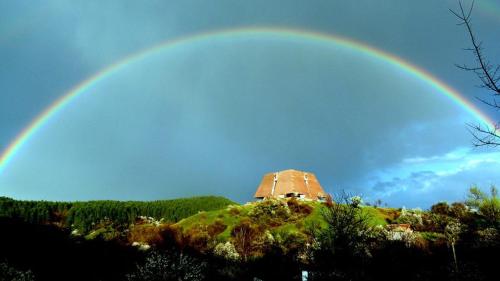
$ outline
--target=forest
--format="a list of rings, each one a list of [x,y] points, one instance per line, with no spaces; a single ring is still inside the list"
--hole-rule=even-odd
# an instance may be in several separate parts
[[[147,202],[135,201],[109,201],[65,202],[35,201],[25,201],[15,200],[5,197],[0,197],[0,217],[5,217],[19,219],[28,223],[38,224],[55,223],[65,227],[70,227],[85,232],[89,231],[95,223],[104,220],[110,220],[116,225],[127,225],[134,222],[138,216],[145,216],[164,220],[166,222],[176,222],[181,219],[195,214],[200,211],[206,211],[218,209],[235,203],[223,197],[207,196],[205,197],[195,197],[180,199],[151,201]]]

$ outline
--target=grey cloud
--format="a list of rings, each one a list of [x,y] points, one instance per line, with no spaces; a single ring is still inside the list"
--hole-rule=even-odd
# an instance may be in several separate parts
[[[410,186],[413,188],[421,189],[424,188],[423,183],[437,179],[439,176],[435,172],[431,171],[419,171],[417,172],[413,172],[408,176],[403,178],[399,177],[395,177],[388,181],[377,181],[371,189],[378,192],[387,193],[391,193],[400,190],[404,187]]]
[[[315,172],[327,191],[334,192],[340,189],[363,191],[373,173],[399,165],[404,159],[429,158],[471,144],[464,123],[476,121],[472,116],[434,89],[395,66],[382,63],[373,57],[317,43],[271,38],[238,40],[227,38],[223,41],[214,40],[151,58],[103,81],[69,105],[29,141],[0,178],[2,193],[19,198],[70,199],[151,199],[211,193],[224,195],[243,202],[249,200],[263,173],[280,169],[295,168]],[[41,20],[30,22],[31,16],[24,4],[5,1],[0,3],[0,32],[8,31],[9,39],[0,42],[2,65],[0,71],[0,147],[4,147],[40,112],[69,89],[116,60],[161,41],[204,31],[245,26],[280,26],[325,32],[359,40],[408,60],[472,97],[474,93],[474,78],[455,69],[453,65],[464,59],[461,49],[467,42],[462,30],[456,27],[448,11],[455,1],[329,1],[230,1],[71,1],[45,1],[42,14],[35,12]],[[391,190],[404,181],[405,177],[395,174],[393,181],[380,181],[376,190]],[[434,175],[415,173],[409,181],[432,180]],[[474,24],[480,29],[491,24],[485,19],[476,16]],[[33,12],[39,8],[36,3],[29,3]],[[413,15],[419,15],[422,21],[415,22]]]

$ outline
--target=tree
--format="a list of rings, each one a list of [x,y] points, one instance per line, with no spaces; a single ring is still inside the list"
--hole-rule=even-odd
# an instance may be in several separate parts
[[[479,209],[480,206],[487,196],[483,191],[476,186],[472,186],[469,190],[469,192],[467,195],[466,205],[472,208]]]
[[[258,226],[253,224],[251,220],[247,219],[242,219],[239,224],[236,225],[231,232],[231,237],[232,235],[234,245],[237,250],[242,257],[245,262],[259,247],[261,243],[261,232],[258,228]]]
[[[450,211],[450,216],[451,216],[459,220],[463,220],[467,215],[467,208],[465,204],[461,202],[455,202],[451,204]]]
[[[370,229],[368,225],[369,218],[367,213],[363,212],[360,206],[361,198],[357,196],[352,197],[344,193],[336,197],[335,203],[328,204],[321,210],[321,214],[327,225],[326,229],[319,236],[322,249],[330,251],[334,255],[338,253],[343,254],[352,254],[356,255],[365,253],[365,243],[367,239],[367,233]]]
[[[450,246],[451,244],[454,261],[455,269],[457,272],[458,270],[458,266],[455,248],[455,245],[459,238],[459,236],[461,232],[461,224],[456,221],[452,221],[445,227],[445,231],[444,234]]]
[[[360,197],[347,194],[343,192],[334,197],[334,202],[329,196],[324,206],[320,210],[323,219],[326,223],[325,227],[319,229],[314,227],[310,229],[311,234],[313,238],[312,264],[319,269],[315,274],[319,278],[339,280],[348,280],[355,276],[363,279],[364,270],[359,270],[371,255],[370,250],[370,236],[372,229],[368,226],[369,216],[360,205],[362,201]]]
[[[440,202],[431,206],[431,212],[435,214],[446,215],[448,215],[450,212],[450,208],[447,202]]]
[[[500,64],[491,63],[485,55],[484,50],[482,46],[482,42],[478,41],[472,28],[471,21],[472,12],[474,5],[474,0],[467,12],[464,8],[461,1],[459,0],[459,11],[450,10],[459,20],[459,25],[463,25],[466,29],[471,42],[471,47],[464,50],[472,52],[475,59],[475,64],[471,66],[465,64],[461,65],[457,65],[460,69],[474,73],[480,81],[480,87],[489,91],[491,96],[487,99],[481,98],[477,98],[482,102],[498,111],[500,108],[500,104],[498,100],[500,97]],[[494,129],[485,124],[470,125],[472,129],[471,132],[475,140],[474,145],[477,146],[500,146],[500,123],[496,123]]]
[[[494,185],[490,189],[490,195],[489,195],[482,191],[477,187],[470,187],[468,197],[466,203],[469,207],[473,208],[478,211],[480,215],[484,217],[489,226],[496,227],[498,228],[500,225],[500,199],[498,196],[498,189]]]

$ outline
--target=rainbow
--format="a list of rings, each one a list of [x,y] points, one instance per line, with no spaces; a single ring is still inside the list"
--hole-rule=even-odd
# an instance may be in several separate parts
[[[365,55],[379,59],[425,82],[440,93],[449,98],[490,128],[494,128],[494,122],[455,90],[424,70],[398,57],[361,42],[339,36],[303,30],[283,28],[251,27],[208,32],[166,41],[128,56],[105,68],[75,86],[53,103],[41,113],[26,127],[16,137],[3,152],[0,156],[0,172],[2,172],[20,149],[55,115],[68,104],[100,82],[121,70],[156,53],[177,48],[202,41],[226,38],[253,36],[271,36],[279,38],[312,41],[336,45],[350,49]]]

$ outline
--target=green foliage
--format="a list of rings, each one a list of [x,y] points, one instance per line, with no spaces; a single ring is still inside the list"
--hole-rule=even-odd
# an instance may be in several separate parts
[[[500,231],[495,228],[485,228],[487,229],[478,230],[476,233],[478,245],[481,245],[487,247],[498,247],[500,244]]]
[[[466,204],[470,207],[478,210],[480,215],[485,219],[486,223],[490,226],[498,228],[500,224],[500,198],[498,198],[498,191],[495,186],[492,186],[490,190],[490,195],[488,196],[485,192],[481,191],[478,187],[470,187],[468,197]]]
[[[283,227],[276,230],[272,235],[273,241],[276,246],[280,247],[284,254],[286,253],[302,249],[306,244],[308,240],[308,236],[305,234],[292,227]]]
[[[445,226],[444,234],[447,240],[450,244],[454,244],[457,242],[462,231],[462,226],[459,222],[455,221],[450,221],[446,227]]]
[[[301,202],[294,198],[292,198],[287,201],[287,204],[291,212],[296,214],[301,215],[307,216],[312,213],[313,209],[313,208],[311,205]]]
[[[420,236],[424,239],[428,241],[434,242],[440,239],[444,239],[445,238],[444,234],[436,232],[420,232]]]
[[[19,201],[4,197],[0,197],[0,217],[5,217],[23,220],[32,223],[44,223],[56,220],[62,220],[61,215],[71,208],[72,204],[73,203],[63,202],[35,201]]]
[[[362,206],[362,211],[368,219],[368,222],[370,226],[374,226],[381,225],[383,226],[387,224],[386,218],[384,214],[381,212],[384,211],[380,208],[368,206]]]
[[[209,236],[213,237],[218,235],[224,231],[226,230],[227,226],[228,225],[224,224],[223,220],[219,219],[216,219],[213,224],[208,225],[207,230]]]
[[[327,225],[326,229],[316,234],[317,238],[320,243],[323,252],[329,252],[333,255],[339,255],[352,256],[357,255],[361,256],[365,254],[366,250],[368,235],[370,228],[368,223],[370,222],[369,213],[363,212],[359,205],[358,200],[353,201],[345,193],[338,196],[337,201],[327,205],[322,211],[322,215]]]
[[[240,259],[240,255],[239,254],[236,250],[234,246],[231,242],[227,241],[228,242],[217,244],[214,249],[214,254],[227,260],[236,261]]]
[[[306,202],[298,200],[290,199],[288,200],[266,200],[238,206],[233,205],[223,209],[200,213],[180,221],[176,224],[186,237],[190,237],[189,242],[191,247],[204,250],[215,250],[216,245],[231,242],[243,260],[259,256],[276,247],[285,253],[292,251],[302,251],[305,246],[312,244],[311,238],[316,234],[326,230],[328,225],[322,216],[327,205],[316,202]],[[367,226],[385,225],[389,209],[358,206],[354,208],[360,217],[367,218]]]
[[[431,206],[431,212],[435,214],[446,215],[448,215],[450,212],[450,207],[447,202],[440,202]]]
[[[260,246],[263,242],[263,229],[258,225],[254,223],[249,219],[247,218],[242,220],[236,225],[234,227],[231,232],[231,235],[234,246],[240,255],[246,261],[250,256],[259,255]]]
[[[458,271],[458,265],[456,252],[455,247],[456,242],[457,242],[462,231],[462,226],[459,222],[455,221],[450,221],[450,222],[445,228],[445,229],[444,233],[447,240],[447,241],[452,248],[455,267],[455,270]]]
[[[72,203],[66,202],[26,201],[19,201],[4,197],[0,197],[0,216],[21,219],[27,222],[34,223],[56,223],[81,230],[86,233],[92,229],[98,224],[108,220],[112,221],[115,227],[122,226],[127,226],[135,221],[138,216],[145,216],[152,217],[158,220],[162,219],[168,222],[176,222],[184,218],[194,215],[200,211],[204,211],[220,209],[235,203],[223,197],[207,196],[167,200],[163,200],[146,202],[134,201],[99,201],[77,202]]]
[[[483,192],[480,188],[476,186],[472,186],[469,190],[469,192],[467,195],[466,205],[472,208],[474,208],[478,209],[484,200],[485,199],[487,198],[487,194]]]
[[[255,205],[251,211],[250,216],[253,220],[262,224],[266,224],[272,226],[278,226],[282,224],[288,220],[292,216],[290,209],[285,201],[281,200],[269,199]]]
[[[395,221],[396,223],[401,224],[410,224],[412,228],[417,229],[418,229],[422,228],[423,224],[423,220],[421,211],[409,210],[407,210],[403,208],[401,211],[400,215]]]
[[[86,235],[85,234],[85,239],[91,240],[96,238],[108,241],[111,240],[119,238],[123,236],[124,236],[124,231],[123,233],[124,228],[117,228],[111,220],[106,219],[97,224],[95,224],[93,230],[91,231]]]
[[[421,230],[423,231],[436,232],[444,232],[444,229],[451,219],[449,216],[438,214],[432,213],[428,213],[423,215],[423,226]]]
[[[468,211],[466,205],[463,203],[459,202],[455,202],[451,204],[449,215],[454,218],[461,220],[465,219],[468,215]]]

